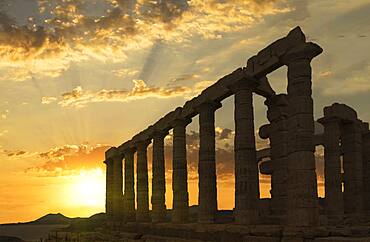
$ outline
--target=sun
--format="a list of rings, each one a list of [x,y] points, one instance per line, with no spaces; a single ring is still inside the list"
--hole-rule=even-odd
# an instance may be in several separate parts
[[[68,193],[68,199],[69,203],[77,207],[103,207],[105,203],[105,177],[103,171],[100,169],[94,169],[96,170],[81,171],[79,175],[71,177],[71,182],[68,188],[67,195]]]

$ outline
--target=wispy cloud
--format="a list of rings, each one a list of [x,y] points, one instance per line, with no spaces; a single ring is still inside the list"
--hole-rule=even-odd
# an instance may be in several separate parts
[[[121,61],[126,58],[126,51],[151,46],[159,40],[177,42],[183,42],[196,35],[205,38],[220,38],[223,33],[236,31],[249,27],[260,20],[265,16],[290,11],[288,4],[277,4],[273,1],[241,0],[224,1],[214,0],[197,0],[189,1],[181,0],[159,1],[127,1],[107,0],[105,6],[105,10],[94,14],[88,13],[85,9],[93,9],[95,2],[75,0],[71,1],[58,0],[48,1],[39,0],[39,16],[27,18],[27,25],[19,25],[3,11],[0,20],[0,51],[1,69],[14,68],[8,76],[17,79],[29,79],[31,75],[45,75],[49,77],[59,76],[63,71],[69,68],[70,63],[92,58],[100,60]]]

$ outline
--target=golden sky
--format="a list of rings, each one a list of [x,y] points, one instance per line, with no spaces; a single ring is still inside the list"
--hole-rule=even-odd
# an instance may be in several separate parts
[[[221,77],[246,64],[246,60],[268,44],[285,35],[295,26],[300,25],[309,40],[318,43],[325,51],[313,61],[313,91],[316,119],[322,116],[322,108],[335,102],[345,103],[356,109],[361,119],[369,121],[370,70],[369,47],[370,0],[347,1],[343,0],[226,0],[156,0],[2,0],[0,6],[0,223],[32,220],[50,212],[60,212],[68,216],[87,216],[104,211],[105,177],[104,152],[108,147],[119,145],[178,106],[182,105]],[[216,112],[217,149],[216,153],[219,205],[219,209],[232,209],[234,201],[233,162],[233,97],[223,101],[223,107]],[[188,127],[188,148],[190,204],[197,204],[197,163],[198,121],[196,116]],[[286,69],[282,68],[268,76],[271,84],[277,93],[286,93]],[[256,96],[254,100],[256,129],[267,122],[263,98]],[[166,180],[171,181],[171,134],[166,138]],[[269,196],[269,179],[261,176],[261,197]],[[317,154],[318,176],[322,177],[322,150]],[[167,206],[171,207],[171,182],[167,182]],[[258,148],[269,146],[267,142],[257,139]]]

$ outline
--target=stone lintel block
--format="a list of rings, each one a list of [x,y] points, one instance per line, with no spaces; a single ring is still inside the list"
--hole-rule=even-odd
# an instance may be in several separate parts
[[[205,100],[204,102],[198,104],[195,108],[199,113],[203,111],[215,111],[221,107],[222,107],[222,104],[219,102],[217,102],[209,100]],[[214,125],[213,123],[212,125]]]
[[[105,153],[106,160],[107,159],[112,159],[118,156],[121,156],[121,153],[120,153],[118,148],[114,147],[112,147],[108,149]]]
[[[167,132],[172,128],[169,124],[175,119],[181,115],[182,108],[180,106],[173,111],[167,114],[156,122],[153,126],[154,128],[154,130],[162,130],[166,132]]]
[[[357,120],[357,115],[356,111],[347,105],[345,104],[335,103],[330,106],[324,107],[324,117],[335,117],[340,119],[344,121],[351,122],[355,122],[353,121]]]
[[[167,130],[155,129],[154,131],[153,129],[152,136],[154,138],[159,138],[163,139],[167,136],[169,132]]]
[[[297,64],[297,60],[301,60],[303,59],[310,60],[317,56],[323,52],[323,49],[318,45],[314,43],[310,42],[306,42],[295,46],[286,53],[285,54],[282,58],[283,63],[288,64],[292,63]]]
[[[258,85],[252,90],[257,94],[260,95],[268,99],[269,98],[274,97],[276,93],[275,92],[272,88],[266,76],[262,76],[258,81]]]
[[[206,100],[211,100],[216,102],[220,102],[224,99],[231,95],[232,95],[232,93],[227,87],[223,86],[220,82],[216,82],[216,83],[207,88],[201,92],[201,96],[204,96]]]
[[[280,39],[274,42],[262,50],[256,55],[251,58],[247,60],[247,69],[252,72],[255,76],[260,77],[264,76],[278,68],[284,64],[280,60],[288,51],[296,46],[302,45],[305,41],[305,37],[303,33],[299,27],[297,27],[290,31],[286,37]]]

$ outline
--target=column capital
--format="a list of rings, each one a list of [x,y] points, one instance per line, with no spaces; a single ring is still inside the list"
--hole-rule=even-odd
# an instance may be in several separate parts
[[[119,150],[119,149],[115,147],[112,147],[108,149],[105,153],[106,160],[107,159],[114,159],[112,160],[119,158],[123,159],[123,155]]]
[[[323,49],[318,45],[314,43],[310,42],[306,42],[293,48],[286,53],[281,59],[283,63],[287,65],[300,59],[304,59],[311,60],[323,52]]]
[[[168,134],[168,131],[156,129],[154,130],[153,131],[151,135],[153,138],[160,138],[164,139]]]
[[[134,143],[134,145],[137,151],[147,149],[147,148],[151,142],[151,140],[149,139],[145,140],[141,140]]]
[[[332,117],[334,116],[330,117],[331,116],[327,117],[323,117],[317,120],[317,122],[318,122],[323,125],[325,126],[326,125],[332,123],[338,123],[338,124],[342,122],[342,120],[341,119],[337,117]]]
[[[230,90],[235,94],[237,92],[241,90],[252,90],[255,88],[259,85],[259,80],[253,76],[246,74],[243,79],[239,80],[239,81],[228,86],[226,87]]]
[[[173,128],[179,126],[185,126],[185,127],[192,122],[192,119],[188,118],[177,118],[173,120],[170,123],[170,124]]]
[[[195,108],[198,112],[201,112],[206,110],[209,111],[207,110],[215,111],[221,107],[222,107],[222,104],[219,102],[208,100],[204,102],[199,105]]]

